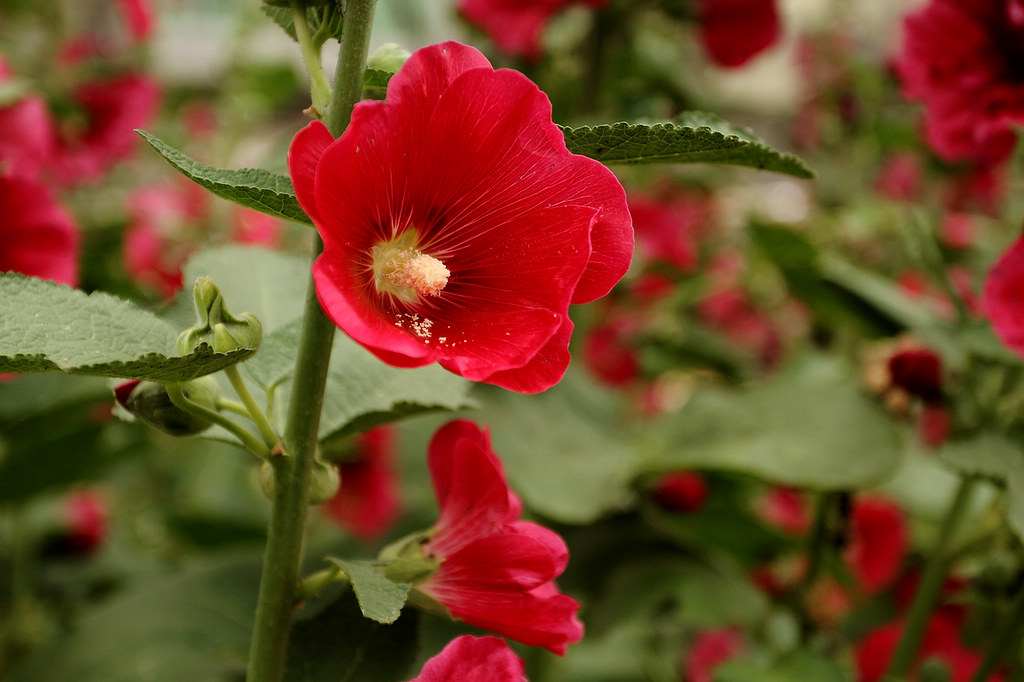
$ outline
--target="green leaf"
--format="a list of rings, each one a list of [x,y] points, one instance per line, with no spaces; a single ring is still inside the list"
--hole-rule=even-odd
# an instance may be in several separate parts
[[[607,164],[692,163],[714,163],[746,166],[783,173],[804,178],[813,177],[813,172],[798,158],[791,154],[778,152],[755,137],[748,129],[734,126],[714,115],[700,112],[689,112],[679,117],[676,122],[648,124],[622,122],[595,126],[570,127],[560,126],[569,150]]]
[[[494,449],[502,459],[513,487],[529,508],[552,519],[568,523],[587,523],[623,506],[630,495],[630,483],[637,465],[636,456],[626,436],[617,396],[599,386],[571,365],[568,373],[558,385],[541,394],[528,396],[495,390],[480,395],[484,407],[471,416],[476,422],[489,425]]]
[[[183,381],[215,372],[242,361],[256,349],[241,349],[221,355],[204,344],[187,356],[177,356],[176,341],[179,332],[152,314],[128,302],[100,292],[89,294],[51,282],[12,273],[0,274],[0,372],[30,373],[53,372],[168,382]]]
[[[360,610],[365,617],[382,624],[393,624],[399,617],[412,584],[394,582],[385,576],[376,563],[371,561],[360,561],[331,558],[328,560],[341,568],[349,577],[358,600]]]
[[[413,415],[435,410],[460,410],[476,406],[469,396],[472,383],[435,365],[413,369],[397,368],[387,365],[340,332],[336,337],[328,376],[320,429],[320,440],[327,440],[355,434],[377,425],[391,422]]]
[[[347,590],[326,609],[310,620],[297,620],[292,629],[284,682],[395,682],[409,679],[412,675],[410,671],[416,655],[418,632],[418,612],[410,609],[392,625],[384,625],[362,617],[351,590]]]
[[[75,680],[79,682],[180,682],[184,680],[202,680],[210,682],[233,682],[244,676],[260,572],[258,556],[245,555],[213,560],[138,584],[109,599],[77,620],[71,634],[38,651],[4,680],[11,682],[39,682],[45,680]]]
[[[660,429],[652,429],[651,449],[656,453],[658,470],[697,468],[739,471],[782,484],[828,490],[877,485],[892,475],[902,459],[896,430],[885,413],[865,392],[852,371],[835,360],[813,354],[766,383],[738,391],[708,389],[699,391],[681,412],[663,421]]]
[[[939,453],[941,460],[966,475],[977,475],[993,479],[1006,485],[1006,516],[1009,526],[1020,539],[1024,540],[1024,448],[1004,436],[986,433],[967,440],[955,441],[944,444]]]
[[[245,207],[279,218],[308,225],[313,223],[298,204],[290,178],[262,169],[245,168],[236,170],[221,169],[195,161],[148,132],[137,130],[139,134],[167,161],[189,179],[220,197]]]
[[[363,86],[369,88],[374,88],[385,89],[394,73],[381,69],[367,68],[364,73]]]

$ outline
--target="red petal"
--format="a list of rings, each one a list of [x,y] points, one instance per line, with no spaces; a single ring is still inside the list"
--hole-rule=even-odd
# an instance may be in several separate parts
[[[997,334],[1007,346],[1024,357],[1024,236],[1022,236],[1000,257],[986,279],[983,292],[982,305]]]
[[[438,654],[426,662],[419,676],[409,682],[526,682],[523,662],[513,653],[504,640],[494,636],[476,637],[464,635],[453,640]]]
[[[287,161],[297,199],[301,207],[315,222],[319,221],[314,190],[317,166],[325,150],[334,140],[326,126],[319,121],[313,121],[296,135],[290,147]]]

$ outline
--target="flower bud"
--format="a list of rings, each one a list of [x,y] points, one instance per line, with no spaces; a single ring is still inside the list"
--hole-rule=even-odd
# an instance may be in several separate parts
[[[372,51],[368,57],[367,67],[395,74],[412,54],[403,47],[396,43],[389,42],[381,45]]]
[[[210,421],[182,410],[172,403],[164,384],[157,382],[133,380],[122,384],[115,388],[115,396],[119,404],[134,416],[171,435],[178,436],[197,434],[213,425]],[[182,384],[182,389],[186,397],[190,400],[213,410],[217,410],[217,401],[220,396],[219,385],[209,376],[198,378]]]
[[[336,466],[322,462],[318,457],[314,463],[310,479],[309,504],[320,504],[330,499],[337,493],[341,483],[339,472]],[[261,468],[260,477],[261,487],[268,498],[273,499],[276,484],[273,466],[270,462],[264,462]]]
[[[258,348],[262,338],[262,325],[256,317],[249,313],[242,313],[237,317],[230,315],[219,289],[209,277],[199,277],[194,288],[194,298],[199,320],[197,324],[179,335],[177,345],[179,354],[187,355],[204,343],[210,346],[216,353],[227,353],[237,349]]]

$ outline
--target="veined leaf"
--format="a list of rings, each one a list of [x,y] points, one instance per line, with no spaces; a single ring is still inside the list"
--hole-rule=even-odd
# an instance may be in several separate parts
[[[178,355],[176,349],[178,331],[152,314],[128,302],[100,292],[89,295],[70,287],[14,273],[0,274],[0,372],[30,373],[51,372],[159,381],[183,381],[214,372],[239,362],[256,351],[252,347],[225,353],[215,353],[205,343],[187,356]]]
[[[391,580],[370,561],[350,560],[331,558],[328,560],[342,569],[348,575],[356,595],[361,611],[365,617],[382,624],[390,624],[398,620],[412,584],[406,583],[396,583]]]
[[[245,168],[234,170],[217,168],[195,161],[148,132],[137,130],[139,134],[166,160],[189,179],[222,198],[272,216],[299,223],[313,225],[298,203],[289,177],[262,169]]]
[[[731,124],[714,115],[700,112],[687,112],[674,122],[643,124],[622,122],[604,125],[573,127],[560,126],[569,150],[607,164],[695,163],[714,163],[745,166],[778,172],[804,178],[813,177],[813,173],[797,156],[777,151],[755,137],[751,131]]]

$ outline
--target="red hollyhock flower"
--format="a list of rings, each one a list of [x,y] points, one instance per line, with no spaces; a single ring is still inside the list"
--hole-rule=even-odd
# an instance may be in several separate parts
[[[717,64],[724,67],[739,67],[778,41],[780,34],[780,22],[775,0],[698,0],[699,39],[707,55]]]
[[[667,474],[659,478],[654,487],[653,496],[658,505],[664,508],[684,512],[692,512],[701,508],[706,500],[708,492],[707,484],[703,476],[696,472],[681,471]]]
[[[391,366],[416,367],[435,362],[464,377],[527,393],[543,391],[559,381],[569,362],[568,343],[573,326],[568,315],[568,304],[586,303],[606,294],[627,271],[632,253],[632,229],[622,187],[607,168],[590,159],[569,153],[551,117],[550,101],[525,76],[512,70],[494,70],[484,56],[473,48],[451,42],[417,50],[389,83],[387,100],[359,102],[346,132],[334,141],[324,125],[315,121],[296,135],[288,158],[298,201],[319,228],[325,249],[312,268],[317,294],[325,313],[346,333]]]
[[[524,674],[524,664],[502,639],[493,636],[477,637],[463,635],[453,640],[437,655],[426,662],[419,675],[409,682],[528,682]]]
[[[646,262],[661,262],[669,264],[684,272],[690,272],[696,265],[698,256],[694,236],[709,219],[711,212],[709,202],[706,198],[695,196],[684,196],[667,201],[635,196],[629,198],[629,207],[632,218],[639,251]]]
[[[79,269],[79,235],[70,215],[58,204],[47,187],[33,179],[0,174],[0,214],[4,219],[0,244],[0,272],[13,271],[73,286],[77,284]]]
[[[40,97],[33,96],[24,98],[6,107],[0,107],[0,161],[4,173],[31,178],[39,178],[44,169],[51,163],[55,147],[55,140],[52,121],[45,101]],[[4,68],[0,59],[0,72]]]
[[[553,16],[571,5],[586,4],[595,8],[603,7],[608,0],[459,0],[457,7],[464,18],[485,31],[502,52],[514,56],[522,56],[535,61],[542,57],[541,39],[546,26]]]
[[[1014,125],[1024,123],[1024,15],[1019,0],[933,0],[924,7],[908,15],[904,21],[905,39],[894,67],[903,82],[903,95],[909,99],[923,101],[925,108],[924,126],[928,143],[938,155],[948,160],[975,160],[987,165],[1004,162],[1011,152],[1015,141]]]
[[[1021,236],[1003,253],[987,276],[982,295],[982,306],[984,313],[990,320],[996,333],[1005,345],[1020,355],[1024,356],[1024,236]]]
[[[563,656],[568,645],[582,639],[583,627],[576,616],[580,604],[559,592],[553,580],[565,570],[569,554],[563,540],[552,531],[533,523],[518,520],[522,509],[520,501],[508,487],[499,459],[492,451],[488,432],[465,420],[456,420],[439,429],[429,445],[428,464],[442,514],[423,549],[424,555],[440,562],[438,568],[428,579],[414,588],[444,607],[452,617],[532,646],[540,646]]]
[[[923,347],[907,347],[897,351],[888,359],[888,369],[891,379],[891,384],[904,390],[911,395],[929,404],[941,403],[943,399],[942,378],[942,364],[940,356],[933,350]]]
[[[386,531],[395,520],[400,510],[396,476],[393,463],[395,447],[395,432],[390,426],[380,426],[367,431],[356,438],[357,457],[340,465],[341,485],[334,497],[324,503],[322,509],[326,516],[343,528],[364,541],[373,540]]]
[[[922,193],[922,171],[920,163],[916,155],[908,151],[899,151],[890,155],[885,159],[882,167],[875,181],[875,189],[882,195],[895,201],[910,202],[916,201]]]
[[[729,628],[702,631],[691,643],[684,662],[684,682],[711,682],[714,676],[715,669],[720,665],[738,656],[745,648],[745,644],[741,634],[735,629]]]
[[[585,337],[581,354],[584,362],[590,371],[601,381],[612,387],[622,387],[628,385],[640,375],[640,363],[635,342],[635,338],[639,330],[639,319],[621,316],[614,317],[591,328]]]
[[[811,517],[807,500],[799,489],[773,485],[757,503],[757,511],[765,522],[775,526],[792,535],[803,535],[811,528]]]
[[[97,491],[83,490],[68,495],[64,501],[64,518],[69,546],[76,554],[87,554],[96,550],[103,542],[107,535],[108,508],[105,500]]]
[[[895,503],[881,498],[859,497],[854,502],[852,510],[850,541],[845,550],[844,559],[863,591],[869,594],[875,593],[891,585],[899,575],[909,546],[909,531],[902,509]]]

